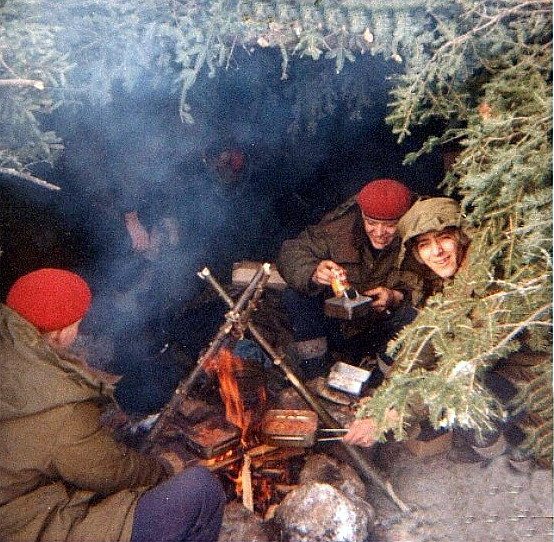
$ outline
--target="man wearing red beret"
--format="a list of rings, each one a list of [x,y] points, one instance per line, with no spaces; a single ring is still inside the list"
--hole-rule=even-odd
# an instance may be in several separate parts
[[[113,403],[113,387],[117,378],[92,368],[67,352],[77,337],[80,323],[90,305],[91,293],[87,283],[75,273],[58,269],[40,269],[20,277],[13,285],[0,309],[0,531],[3,542],[186,542],[214,542],[218,539],[225,498],[217,479],[205,468],[186,468],[174,458],[146,456],[116,441],[110,432],[99,423],[102,408]]]
[[[316,225],[307,227],[297,238],[283,242],[277,261],[278,269],[290,288],[285,291],[284,301],[290,316],[296,342],[295,349],[305,373],[309,375],[324,372],[328,367],[328,340],[332,342],[333,348],[347,352],[355,358],[381,350],[389,339],[416,315],[410,304],[411,284],[418,280],[410,273],[402,273],[396,268],[401,242],[396,230],[398,222],[411,206],[414,198],[408,187],[400,181],[389,179],[379,179],[367,183],[358,194],[328,214]],[[346,278],[350,286],[360,293],[373,297],[373,314],[363,322],[351,322],[340,325],[323,317],[323,300],[333,295],[330,285],[335,276]]]

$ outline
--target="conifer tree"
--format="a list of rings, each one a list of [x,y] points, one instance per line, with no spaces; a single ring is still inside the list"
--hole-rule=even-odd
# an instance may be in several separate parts
[[[429,22],[424,10],[425,0],[391,0],[385,4],[379,0],[303,0],[299,2],[286,0],[103,0],[6,0],[0,3],[0,119],[5,131],[0,143],[0,166],[26,171],[38,161],[53,162],[64,143],[55,134],[42,129],[41,119],[62,105],[78,111],[81,104],[103,105],[111,101],[115,84],[130,92],[143,88],[146,82],[152,89],[161,88],[179,97],[179,115],[185,123],[195,121],[188,94],[200,77],[215,77],[223,70],[237,67],[236,51],[270,47],[281,53],[281,79],[286,82],[293,57],[310,59],[329,66],[325,84],[308,82],[306,88],[289,81],[297,123],[306,116],[313,125],[327,115],[339,99],[349,100],[353,117],[372,100],[371,82],[361,78],[331,78],[362,55],[381,55],[398,68],[408,56],[420,58],[424,47],[425,27]]]
[[[282,79],[286,80],[289,61],[293,55],[334,63],[337,74],[360,54],[383,55],[404,69],[393,94],[389,121],[401,141],[415,127],[437,118],[446,126],[441,136],[430,138],[420,152],[455,141],[461,152],[444,181],[444,190],[461,200],[468,224],[475,232],[474,291],[481,294],[469,300],[464,294],[464,276],[455,279],[450,297],[433,297],[414,323],[390,347],[398,366],[390,381],[360,412],[361,416],[372,414],[382,421],[381,433],[392,427],[384,422],[387,409],[394,404],[403,416],[393,428],[400,438],[410,405],[421,398],[430,408],[431,421],[437,426],[460,426],[487,430],[505,412],[481,383],[484,372],[516,350],[526,349],[548,353],[521,387],[518,406],[535,415],[527,443],[541,456],[551,452],[552,419],[550,346],[551,342],[551,251],[552,17],[552,0],[366,0],[273,1],[269,0],[185,0],[163,2],[155,0],[64,0],[5,0],[0,2],[0,118],[3,128],[0,143],[0,167],[26,172],[37,161],[52,162],[62,147],[59,137],[43,128],[40,120],[61,105],[108,100],[115,80],[129,90],[142,83],[144,74],[181,95],[180,113],[183,120],[193,122],[186,95],[202,70],[212,77],[231,63],[236,48],[277,47],[282,53]],[[414,367],[414,358],[430,343],[439,357],[438,371],[426,372]],[[320,94],[299,93],[298,104],[313,116],[322,115]],[[354,103],[366,103],[367,88],[348,84]],[[473,316],[480,318],[480,326],[474,326]]]
[[[405,437],[405,426],[416,408],[426,407],[432,426],[471,428],[485,433],[507,415],[506,406],[501,405],[483,384],[484,376],[489,369],[508,366],[514,351],[523,354],[543,353],[536,365],[514,379],[521,389],[515,404],[528,413],[526,428],[528,437],[523,447],[532,450],[537,457],[552,458],[552,374],[551,351],[552,267],[552,50],[551,1],[528,2],[505,0],[497,2],[457,0],[449,3],[433,2],[429,7],[435,21],[428,62],[400,76],[388,120],[401,139],[408,134],[411,127],[432,119],[441,119],[447,127],[442,136],[429,138],[420,153],[442,144],[456,142],[460,149],[456,162],[444,181],[444,192],[461,200],[467,226],[472,232],[470,273],[460,270],[446,291],[431,298],[415,320],[389,345],[389,352],[396,360],[390,379],[359,411],[359,416],[374,416],[379,422],[381,438],[391,428],[399,439]],[[438,363],[433,371],[416,367],[418,358],[431,347]],[[386,413],[393,406],[401,416],[392,423]],[[470,284],[473,296],[466,295]],[[416,159],[418,154],[408,156],[408,160]]]

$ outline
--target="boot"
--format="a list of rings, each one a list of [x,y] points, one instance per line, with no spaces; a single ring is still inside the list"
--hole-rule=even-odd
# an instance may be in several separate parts
[[[324,336],[317,338],[300,341],[295,342],[293,349],[298,362],[298,366],[305,380],[310,380],[318,376],[324,376],[329,370],[333,361],[329,354],[327,340]]]

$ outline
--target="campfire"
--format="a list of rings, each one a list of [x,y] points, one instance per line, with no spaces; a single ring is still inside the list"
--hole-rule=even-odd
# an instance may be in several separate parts
[[[288,448],[288,442],[269,442],[264,430],[268,428],[275,433],[278,429],[276,424],[284,422],[266,414],[276,411],[267,409],[267,396],[264,373],[256,362],[241,359],[227,348],[222,348],[206,366],[207,371],[216,374],[219,384],[219,392],[225,412],[225,422],[216,416],[193,425],[183,436],[188,448],[204,459],[201,463],[217,472],[223,480],[228,493],[232,497],[240,499],[245,507],[258,513],[263,517],[268,517],[285,494],[295,487],[305,452],[301,447]],[[317,416],[311,412],[313,423],[317,425]]]
[[[272,512],[286,494],[296,487],[299,473],[305,461],[306,452],[304,442],[275,440],[278,431],[286,436],[287,430],[286,420],[277,418],[271,413],[280,412],[267,408],[267,396],[264,373],[256,363],[236,356],[227,348],[221,348],[205,367],[208,373],[217,376],[219,394],[212,394],[210,403],[198,398],[182,397],[170,421],[158,435],[156,448],[172,451],[191,465],[197,464],[206,466],[220,477],[230,500],[239,500],[247,508],[265,518],[271,517]],[[310,427],[317,425],[317,414],[308,410]],[[298,428],[292,427],[298,435]]]
[[[206,369],[216,373],[219,381],[220,394],[225,406],[225,416],[228,421],[241,429],[242,442],[244,446],[255,443],[260,426],[261,420],[260,413],[264,412],[267,399],[263,372],[255,363],[244,361],[239,357],[235,355],[227,348],[221,348],[214,358],[206,365]]]
[[[209,282],[231,308],[214,338],[199,359],[195,368],[179,385],[172,398],[160,413],[143,443],[143,450],[155,448],[166,450],[172,449],[189,464],[204,464],[229,482],[234,496],[241,498],[245,507],[267,517],[283,495],[295,487],[299,470],[307,456],[306,449],[314,445],[317,440],[338,440],[362,477],[373,482],[391,498],[400,509],[407,510],[406,506],[395,494],[390,483],[381,479],[358,450],[343,443],[341,439],[343,428],[329,413],[288,366],[285,358],[279,355],[250,321],[269,275],[269,264],[263,264],[237,301],[233,301],[206,269],[198,275]],[[262,366],[256,361],[242,359],[233,354],[232,348],[247,330],[284,374],[311,410],[287,412],[268,409],[265,376]],[[190,393],[197,378],[202,372],[218,376],[218,389],[215,393],[221,400],[218,408],[201,401],[191,400]],[[322,431],[328,432],[325,439],[316,439],[319,421],[323,426]]]

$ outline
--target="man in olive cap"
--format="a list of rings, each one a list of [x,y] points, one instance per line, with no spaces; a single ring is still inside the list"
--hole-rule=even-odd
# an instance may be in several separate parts
[[[285,292],[284,298],[294,331],[296,355],[302,360],[301,365],[307,374],[325,371],[329,338],[333,348],[349,352],[355,358],[372,350],[379,350],[415,313],[410,310],[410,278],[397,270],[397,262],[401,241],[397,233],[397,223],[412,205],[413,195],[407,186],[398,180],[379,179],[367,183],[358,194],[328,214],[316,225],[307,227],[297,238],[283,242],[277,261],[278,269],[290,288]],[[336,274],[346,278],[350,286],[362,294],[373,297],[373,315],[365,321],[341,325],[322,316],[324,299],[332,296],[331,281]]]
[[[115,440],[110,432],[99,423],[102,408],[113,403],[113,386],[117,379],[70,355],[69,350],[77,337],[80,323],[90,306],[91,292],[86,282],[74,273],[59,269],[39,269],[20,277],[10,289],[5,304],[0,306],[0,444],[0,534],[3,542],[115,541],[128,542],[214,542],[218,539],[225,498],[217,479],[205,468],[184,469],[177,457],[143,455]]]
[[[419,297],[419,306],[423,307],[430,296],[441,292],[445,299],[458,300],[459,294],[454,287],[456,277],[461,278],[466,297],[475,299],[483,295],[475,278],[474,260],[481,257],[466,231],[459,203],[451,198],[437,197],[417,201],[399,222],[398,230],[402,237],[402,247],[400,259],[414,258],[423,268],[420,274],[423,284]],[[515,353],[510,354],[488,369],[482,381],[485,385],[503,404],[509,404],[517,392],[517,387],[513,384],[524,375],[536,358],[521,356]],[[475,460],[491,458],[505,452],[508,440],[513,444],[519,444],[523,439],[523,434],[517,425],[519,420],[516,415],[501,423],[488,436],[488,441],[478,441],[470,431],[466,437],[473,455],[465,456]],[[344,437],[345,443],[370,447],[375,441],[376,421],[370,417],[355,420]],[[413,368],[434,370],[438,359],[434,347],[423,344],[418,353],[419,358],[411,360]],[[412,423],[419,421],[427,415],[427,410],[418,406],[412,414]],[[478,313],[472,310],[467,321],[472,321],[477,329],[483,325]],[[397,414],[392,408],[388,414],[393,421]]]

